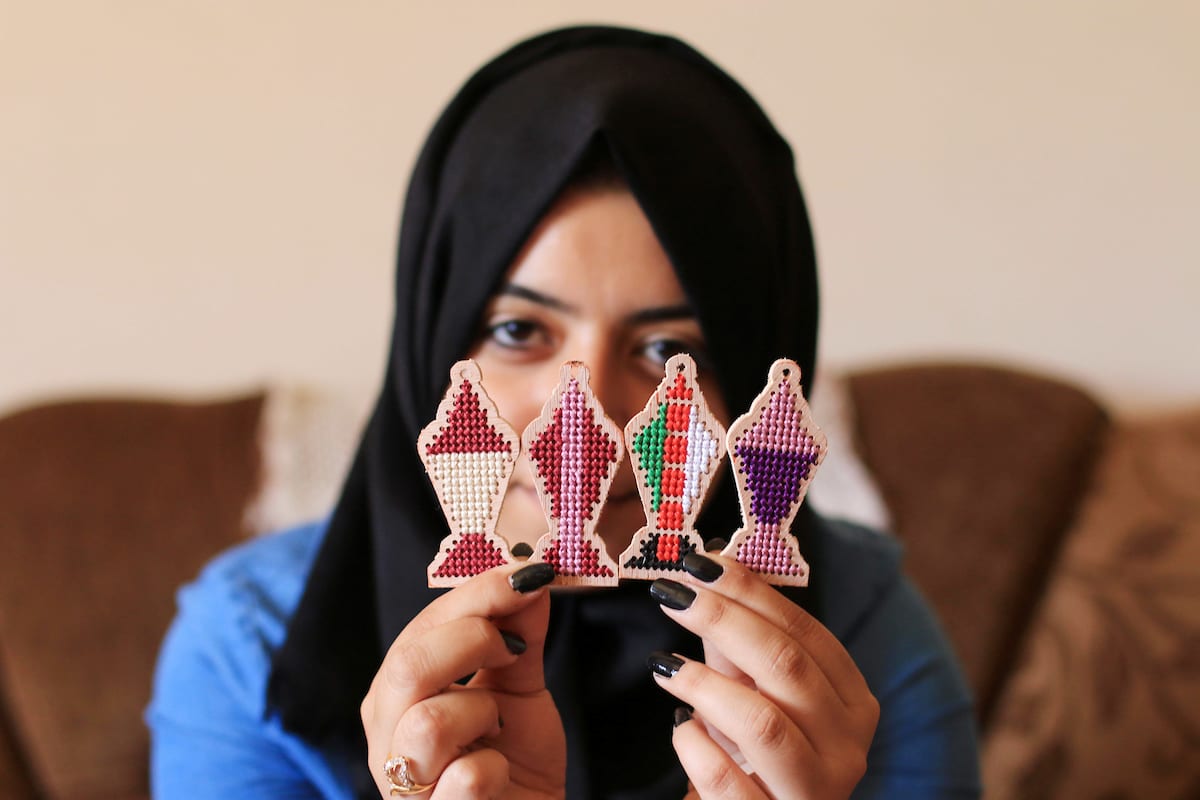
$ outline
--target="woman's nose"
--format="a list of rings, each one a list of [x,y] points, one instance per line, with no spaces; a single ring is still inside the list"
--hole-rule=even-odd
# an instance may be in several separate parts
[[[591,387],[605,413],[622,430],[628,421],[639,410],[645,401],[645,397],[640,398],[633,396],[635,391],[631,384],[627,369],[611,354],[597,352],[590,361],[585,361],[589,369]]]

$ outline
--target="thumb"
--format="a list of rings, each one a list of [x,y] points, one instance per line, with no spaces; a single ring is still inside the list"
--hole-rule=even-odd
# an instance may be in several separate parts
[[[543,658],[550,613],[550,592],[546,591],[535,602],[512,614],[490,620],[502,631],[519,636],[525,642],[526,648],[515,662],[507,666],[480,670],[472,681],[471,685],[496,691],[517,694],[531,693],[545,689],[545,682]]]

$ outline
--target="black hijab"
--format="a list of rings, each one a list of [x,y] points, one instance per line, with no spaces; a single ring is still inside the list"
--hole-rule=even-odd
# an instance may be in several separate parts
[[[661,241],[700,320],[721,392],[735,415],[749,406],[777,356],[797,359],[810,389],[817,332],[816,272],[812,238],[789,147],[751,97],[735,81],[690,47],[672,38],[610,27],[577,27],[548,33],[518,44],[483,67],[466,83],[436,123],[415,166],[404,209],[398,253],[394,332],[384,385],[271,675],[267,701],[287,729],[350,762],[359,793],[374,797],[357,710],[387,647],[408,622],[440,592],[427,588],[425,570],[447,528],[414,446],[419,431],[433,417],[453,363],[469,350],[484,308],[524,241],[588,155],[602,150],[628,184]],[[615,590],[554,597],[546,657],[547,679],[568,735],[568,797],[624,798],[682,796],[686,782],[670,744],[671,698],[655,686],[643,664],[650,650],[665,649],[701,656],[701,645],[657,611],[642,582],[627,582]],[[733,480],[722,480],[697,526],[705,536],[728,536],[739,522]],[[814,559],[813,516],[802,512],[795,525],[810,562]],[[791,593],[803,604],[812,588]]]

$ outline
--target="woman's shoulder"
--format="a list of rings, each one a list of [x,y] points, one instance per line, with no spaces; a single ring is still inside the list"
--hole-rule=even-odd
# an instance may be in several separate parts
[[[947,662],[953,673],[957,668],[954,652],[934,612],[918,588],[903,571],[903,545],[892,536],[848,521],[823,519],[818,561],[812,568],[821,570],[819,582],[820,604],[824,624],[856,658],[865,674],[874,669],[894,668],[898,663],[933,657]]]
[[[825,625],[841,639],[851,632],[902,577],[903,546],[892,536],[845,519],[819,517],[815,527],[819,540],[817,547],[817,562],[812,565],[814,572],[819,572],[817,583],[820,592],[819,603]]]
[[[220,614],[260,615],[265,624],[268,620],[286,624],[298,601],[327,526],[325,519],[284,531],[257,537],[226,550],[207,564],[194,581],[181,589],[178,598],[180,611],[205,613],[210,610]]]
[[[902,568],[903,548],[898,540],[886,534],[842,520],[822,520],[820,561],[822,604],[826,626],[846,647],[880,705],[880,718],[868,760],[868,771],[853,797],[979,796],[978,755],[972,697],[950,643],[932,609]]]
[[[344,775],[318,751],[282,729],[278,719],[266,713],[266,687],[274,654],[282,643],[327,525],[321,522],[247,541],[217,556],[178,595],[178,611],[160,650],[152,698],[145,717],[152,733],[151,775],[156,796],[177,796],[180,786],[202,787],[202,797],[319,796],[348,796]]]
[[[267,611],[289,617],[299,598],[327,526],[325,519],[280,532],[260,536],[237,545],[221,553],[206,565],[195,580],[180,591],[180,605],[234,602],[239,605],[260,606]]]
[[[217,668],[240,691],[247,706],[261,707],[272,658],[286,636],[287,626],[301,596],[309,572],[324,535],[327,522],[319,521],[279,533],[260,536],[224,551],[203,568],[195,580],[181,588],[177,596],[177,613],[160,656],[160,674],[163,660],[191,656],[192,662],[201,660]]]
[[[819,523],[818,528],[822,546],[828,555],[834,556],[826,568],[836,568],[841,558],[852,554],[865,559],[871,565],[873,573],[893,573],[898,569],[903,551],[903,546],[894,536],[863,524],[842,518],[818,516]]]
[[[903,546],[894,537],[848,522],[826,520],[822,554],[822,606],[826,627],[843,643],[878,696],[901,696],[919,683],[941,696],[941,701],[961,711],[971,707],[970,692],[951,644],[936,615],[916,585],[902,571]]]

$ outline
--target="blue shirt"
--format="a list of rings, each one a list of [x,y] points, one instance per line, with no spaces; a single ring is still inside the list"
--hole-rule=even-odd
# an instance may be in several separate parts
[[[146,715],[152,734],[151,781],[155,798],[352,798],[346,766],[284,730],[264,706],[273,653],[281,645],[326,527],[322,522],[245,543],[221,555],[178,594],[179,611],[166,637],[159,658],[152,701]],[[826,626],[845,645],[880,704],[880,720],[868,757],[868,770],[853,798],[975,798],[981,794],[973,707],[968,689],[949,646],[928,606],[899,568],[900,548],[893,539],[857,526],[835,521],[827,525],[821,604]]]

